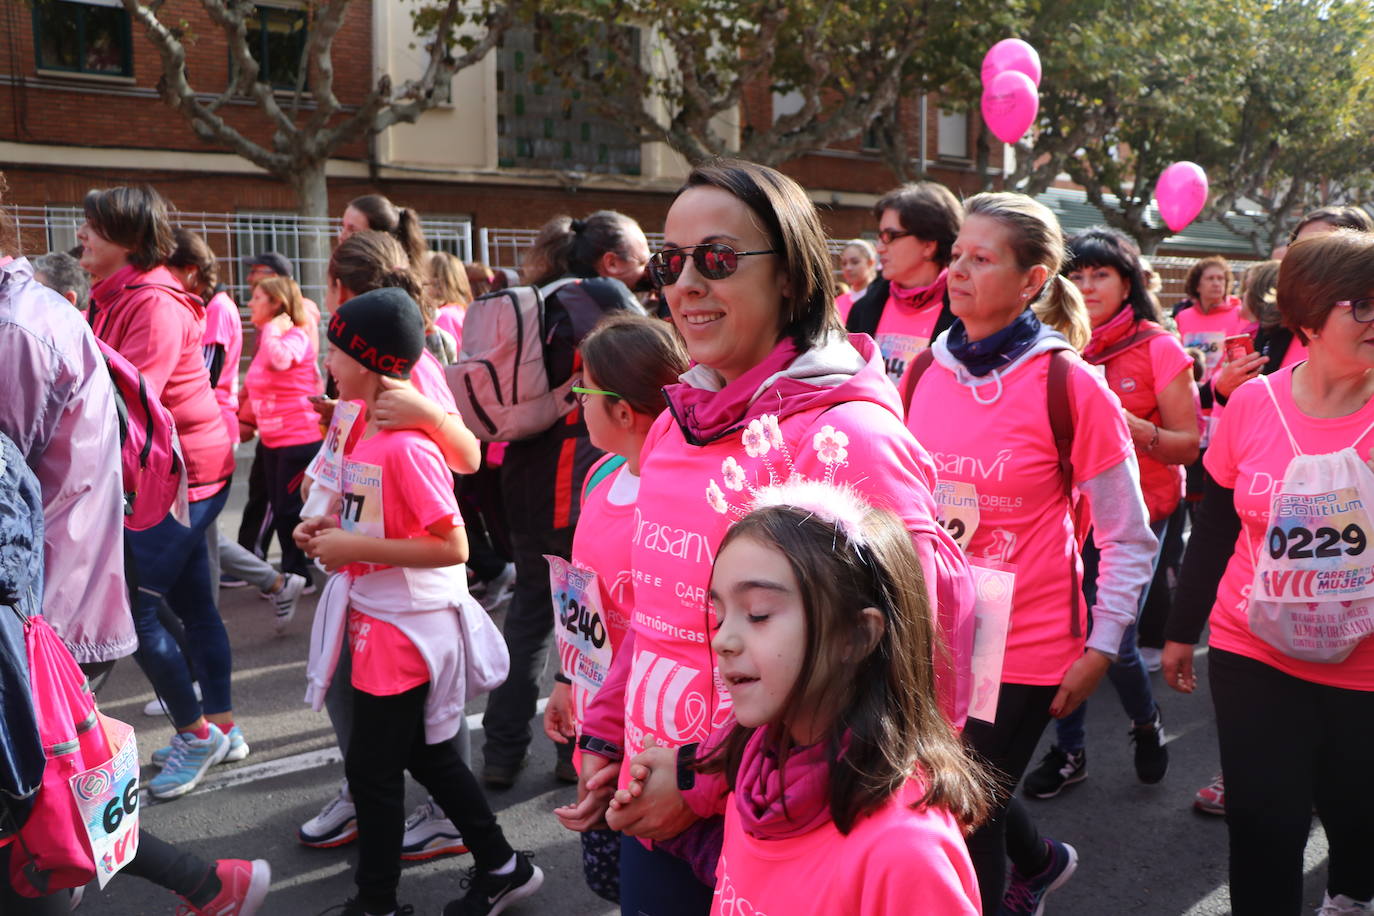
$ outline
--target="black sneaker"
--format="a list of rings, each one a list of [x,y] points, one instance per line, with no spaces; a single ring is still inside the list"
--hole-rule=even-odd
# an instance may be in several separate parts
[[[350,898],[342,904],[331,907],[321,912],[318,916],[414,916],[414,907],[409,904],[402,904],[388,914],[374,914],[369,912],[357,898]]]
[[[1139,781],[1148,784],[1158,784],[1165,776],[1168,769],[1168,751],[1165,743],[1166,739],[1162,727],[1162,716],[1158,706],[1151,722],[1144,725],[1134,725],[1129,733],[1135,745],[1134,754],[1134,762]]]
[[[1027,796],[1039,799],[1047,799],[1057,796],[1065,787],[1086,780],[1086,751],[1068,752],[1062,750],[1057,746],[1053,745],[1035,769],[1027,774],[1024,780],[1024,791]]]
[[[529,755],[527,754],[514,763],[505,763],[494,761],[489,761],[484,764],[482,772],[482,780],[488,788],[500,790],[509,789],[515,785],[519,773],[528,763]]]
[[[479,872],[477,868],[469,869],[467,878],[462,879],[460,886],[469,889],[463,899],[450,901],[443,910],[443,916],[494,916],[514,904],[533,895],[541,887],[544,877],[542,871],[531,863],[526,853],[516,853],[516,863],[512,872],[504,875]]]

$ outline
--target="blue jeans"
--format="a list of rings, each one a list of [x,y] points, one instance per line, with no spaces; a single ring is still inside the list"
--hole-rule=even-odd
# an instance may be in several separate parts
[[[1137,623],[1133,622],[1123,633],[1117,660],[1108,667],[1107,676],[1118,693],[1123,709],[1135,725],[1144,725],[1152,721],[1157,710],[1149,675],[1141,661],[1136,644]],[[1064,751],[1077,752],[1085,748],[1086,700],[1076,710],[1055,722],[1057,746]],[[1096,601],[1096,582],[1099,554],[1090,536],[1082,551],[1084,567],[1083,590],[1089,607]],[[1168,517],[1151,525],[1151,529],[1162,547],[1169,523]],[[1149,595],[1150,585],[1148,580],[1138,600],[1137,619]],[[1151,571],[1151,579],[1161,554],[1157,548]]]
[[[713,900],[713,888],[700,882],[687,862],[658,849],[648,850],[635,838],[625,835],[620,840],[620,916],[700,916],[710,912]]]
[[[231,652],[228,637],[215,602],[217,583],[211,582],[206,539],[207,529],[214,524],[227,499],[228,486],[213,496],[189,504],[190,528],[181,525],[170,516],[149,530],[125,533],[136,577],[136,587],[131,600],[139,647],[134,656],[169,711],[174,725],[180,730],[194,723],[203,713],[225,713],[232,709],[230,690]],[[176,642],[158,618],[158,609],[164,600],[184,626],[192,663],[202,686],[203,704],[195,699],[188,663]]]

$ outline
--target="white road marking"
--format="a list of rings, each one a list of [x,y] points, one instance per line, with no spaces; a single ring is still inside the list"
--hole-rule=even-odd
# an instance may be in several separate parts
[[[217,768],[204,778],[196,789],[181,798],[203,794],[228,788],[240,786],[341,762],[342,758],[339,748],[335,746],[326,749],[311,751],[227,770]],[[470,733],[482,731],[482,713],[475,713],[465,717]],[[141,802],[145,804],[158,804],[158,800],[150,798],[145,787],[140,793]],[[542,715],[547,704],[547,698],[541,698],[536,704],[536,715]]]

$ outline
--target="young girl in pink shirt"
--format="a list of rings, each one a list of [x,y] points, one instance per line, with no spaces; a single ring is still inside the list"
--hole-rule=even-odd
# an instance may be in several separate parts
[[[613,314],[603,320],[582,342],[583,378],[573,391],[579,395],[592,444],[610,453],[589,470],[572,549],[572,574],[557,575],[566,585],[554,593],[555,638],[562,667],[545,711],[544,731],[555,743],[568,744],[580,737],[588,701],[599,693],[611,667],[629,659],[629,626],[633,600],[631,549],[635,527],[641,452],[649,431],[663,407],[661,389],[690,367],[681,342],[668,324],[655,318]],[[584,875],[590,888],[605,899],[619,901],[619,833],[606,828],[603,812],[615,787],[612,783],[555,812],[566,827],[582,833]],[[595,605],[577,595],[595,589]]]
[[[945,915],[982,913],[977,880],[963,837],[988,811],[988,778],[968,754],[937,703],[931,657],[937,629],[910,537],[895,514],[871,507],[849,488],[803,479],[759,490],[748,514],[723,538],[708,593],[718,621],[712,641],[717,670],[733,701],[735,725],[712,735],[699,754],[691,747],[661,754],[631,767],[631,784],[615,796],[614,809],[636,805],[646,779],[674,777],[687,793],[711,793],[712,776],[727,783],[723,846],[717,865],[711,914],[771,913],[884,914],[920,910]]]
[[[288,277],[268,277],[256,283],[250,302],[250,316],[259,334],[257,351],[245,377],[246,403],[240,414],[246,426],[254,427],[262,442],[264,466],[274,525],[282,550],[281,571],[310,578],[310,565],[291,537],[299,521],[302,506],[301,487],[302,474],[321,444],[320,423],[308,400],[324,389],[317,364],[317,326],[307,315],[298,285]]]
[[[345,451],[338,514],[306,518],[295,531],[299,544],[334,574],[324,589],[312,632],[308,699],[319,707],[331,681],[346,636],[351,665],[352,729],[362,740],[349,742],[344,766],[356,808],[359,834],[358,895],[342,907],[346,916],[396,913],[404,814],[404,771],[411,771],[460,830],[476,861],[468,895],[444,910],[458,916],[495,913],[538,890],[543,873],[511,848],[455,741],[468,689],[488,689],[504,667],[481,639],[483,611],[466,593],[464,567],[468,545],[440,448],[417,430],[381,430],[372,412],[387,379],[407,379],[423,348],[423,320],[413,299],[397,288],[368,292],[342,305],[330,319],[328,368],[344,401],[362,402],[363,435]]]

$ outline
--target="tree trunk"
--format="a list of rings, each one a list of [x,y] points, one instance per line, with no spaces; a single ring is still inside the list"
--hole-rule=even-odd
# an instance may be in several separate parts
[[[326,176],[326,159],[302,167],[289,178],[297,194],[299,207],[298,211],[303,220],[301,228],[299,256],[301,264],[300,284],[305,295],[323,306],[326,290],[326,275],[329,247],[327,220],[330,214]]]

